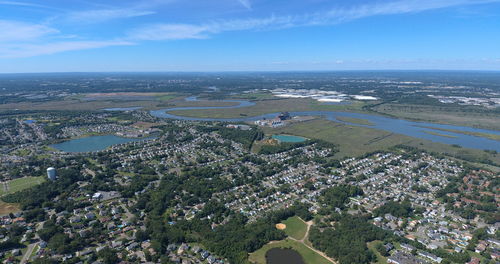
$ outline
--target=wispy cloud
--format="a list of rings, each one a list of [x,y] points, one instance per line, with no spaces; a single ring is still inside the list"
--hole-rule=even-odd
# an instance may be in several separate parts
[[[124,8],[120,9],[104,9],[92,10],[84,11],[72,12],[67,15],[68,20],[72,22],[85,23],[98,23],[116,19],[129,18],[149,15],[157,13],[156,12],[147,10],[143,10],[132,8]]]
[[[246,8],[249,9],[253,8],[252,7],[250,0],[238,0],[238,2]]]
[[[11,1],[0,1],[0,5],[7,5],[16,6],[33,7],[42,7],[44,8],[47,7],[42,5],[30,3],[25,2]]]
[[[415,13],[452,7],[500,2],[500,0],[399,0],[397,1],[386,1],[354,6],[349,8],[337,8],[327,11],[308,14],[285,16],[273,16],[262,18],[241,19],[227,20],[216,20],[204,23],[196,24],[177,24],[163,23],[143,26],[135,29],[130,32],[128,37],[132,39],[143,40],[168,40],[191,39],[200,39],[207,38],[214,34],[232,31],[255,30],[269,30],[296,27],[323,25],[333,25],[348,22],[354,20],[375,16]],[[243,2],[250,3],[244,0],[239,0],[245,6]]]
[[[0,20],[0,32],[2,32],[0,35],[0,42],[7,42],[30,41],[35,40],[48,35],[58,33],[59,31],[53,28],[44,25],[38,24],[34,24],[16,21],[6,20]]]
[[[74,36],[63,35],[57,29],[40,24],[35,24],[9,20],[0,20],[0,46],[0,58],[12,58],[29,57],[69,51],[100,48],[112,46],[134,45],[131,41],[113,40],[96,41],[68,40],[62,41],[63,39],[74,38]]]
[[[230,31],[255,30],[259,29],[282,28],[293,26],[293,17],[278,17],[272,16],[264,19],[227,20],[213,21],[198,25],[192,24],[156,24],[143,26],[135,29],[129,32],[128,38],[134,40],[169,40],[192,39],[201,39],[208,38],[210,35]]]
[[[72,41],[56,42],[40,44],[32,44],[10,45],[0,44],[0,58],[20,58],[29,57],[52,54],[63,52],[81,50],[101,48],[113,46],[119,46],[134,45],[134,43],[126,41]]]
[[[84,40],[86,41],[64,39],[65,35],[55,28],[42,24],[35,24],[6,20],[0,20],[0,57],[27,57],[69,51],[100,48],[114,46],[133,45],[142,41],[153,41],[191,39],[205,39],[217,34],[234,31],[248,31],[269,30],[320,25],[333,25],[359,19],[375,16],[417,13],[431,10],[480,4],[500,2],[500,0],[374,0],[370,3],[341,8],[333,8],[329,10],[313,13],[284,16],[272,16],[258,18],[217,20],[212,20],[195,24],[183,23],[158,23],[139,26],[128,31],[122,40]],[[155,6],[170,3],[177,0],[150,0],[141,5],[123,8],[105,8],[74,12],[64,15],[68,21],[83,23],[92,23],[108,21],[113,19],[128,18],[155,14]],[[0,0],[0,5],[30,5],[29,3]],[[250,0],[237,0],[246,8],[252,8]]]

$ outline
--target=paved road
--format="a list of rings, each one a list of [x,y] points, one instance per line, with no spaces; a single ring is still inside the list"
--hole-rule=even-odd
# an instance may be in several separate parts
[[[20,263],[23,264],[27,263],[29,259],[32,254],[34,249],[38,244],[40,242],[36,242],[28,245],[27,250],[22,259]]]
[[[312,226],[313,222],[312,220],[307,222],[306,222],[301,219],[307,226],[307,230],[305,235],[302,239],[298,240],[294,238],[289,236],[288,238],[292,240],[296,241],[303,244],[305,246],[323,257],[332,263],[337,264],[337,262],[333,259],[331,258],[321,251],[318,250],[310,246],[306,243],[305,242],[308,237],[310,228]]]

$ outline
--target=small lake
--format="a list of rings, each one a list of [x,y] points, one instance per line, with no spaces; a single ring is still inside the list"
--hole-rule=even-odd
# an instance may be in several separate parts
[[[301,255],[296,251],[291,249],[274,248],[269,250],[266,253],[266,263],[269,264],[305,264]]]
[[[306,138],[297,136],[287,135],[272,135],[272,138],[277,140],[281,142],[285,142],[294,143],[303,142],[307,140]]]
[[[147,140],[152,138],[128,138],[120,137],[113,135],[106,135],[102,136],[94,136],[82,138],[75,139],[56,144],[51,145],[49,146],[61,151],[70,153],[89,152],[99,151],[104,150],[109,147],[114,145],[126,143],[130,142]]]

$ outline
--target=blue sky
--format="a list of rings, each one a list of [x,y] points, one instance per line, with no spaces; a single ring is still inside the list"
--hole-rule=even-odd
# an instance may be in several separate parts
[[[407,69],[500,70],[500,0],[153,0],[141,1],[119,0],[56,0],[34,1],[0,0],[0,72],[145,71],[245,71]]]

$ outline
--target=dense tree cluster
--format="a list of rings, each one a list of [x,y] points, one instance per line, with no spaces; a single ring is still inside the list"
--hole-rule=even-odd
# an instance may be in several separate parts
[[[390,236],[388,232],[369,223],[367,217],[345,215],[336,223],[333,228],[328,228],[322,231],[315,227],[311,228],[309,238],[314,247],[324,252],[329,256],[339,261],[340,264],[360,264],[369,263],[377,259],[371,250],[369,250],[366,243],[375,240],[383,240]]]
[[[383,216],[386,214],[390,214],[396,217],[409,217],[413,215],[413,209],[411,205],[410,201],[406,200],[402,202],[401,203],[392,201],[390,201],[386,203],[378,208],[374,210],[373,214],[377,216]]]
[[[360,187],[352,185],[338,185],[327,189],[323,191],[321,197],[321,201],[332,209],[338,208],[343,209],[345,205],[349,198],[354,196],[363,195],[363,191]]]

